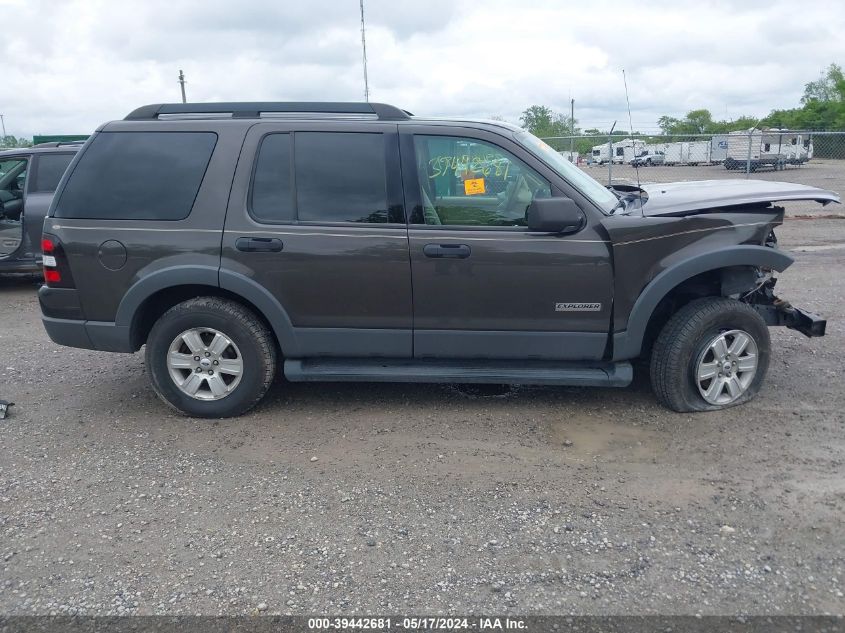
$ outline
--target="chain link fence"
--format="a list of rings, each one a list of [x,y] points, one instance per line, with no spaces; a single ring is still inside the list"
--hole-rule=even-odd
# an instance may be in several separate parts
[[[823,132],[772,130],[754,130],[721,134],[695,135],[645,135],[641,134],[587,135],[543,138],[545,142],[600,182],[632,184],[743,178],[799,183],[841,193],[845,192],[845,132]],[[785,204],[789,215],[845,215],[844,205],[830,205],[823,208],[812,201]]]

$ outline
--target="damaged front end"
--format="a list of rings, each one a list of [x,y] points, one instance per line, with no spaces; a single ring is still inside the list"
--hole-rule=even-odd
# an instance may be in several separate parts
[[[770,271],[757,270],[763,280],[751,291],[740,299],[752,306],[763,318],[768,326],[784,326],[802,333],[808,337],[817,337],[824,336],[826,331],[826,320],[814,313],[793,306],[787,301],[776,296],[774,290],[777,280]]]
[[[826,320],[814,313],[792,306],[789,301],[779,298],[774,291],[777,281],[773,269],[758,267],[737,267],[723,271],[721,282],[721,294],[747,303],[760,314],[768,326],[783,326],[800,332],[808,337],[817,337],[824,336],[826,331]],[[777,238],[773,229],[768,232],[763,245],[777,250]]]

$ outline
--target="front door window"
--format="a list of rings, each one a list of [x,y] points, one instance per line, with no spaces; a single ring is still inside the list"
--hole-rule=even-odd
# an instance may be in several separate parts
[[[415,213],[412,222],[417,224],[453,226],[526,227],[526,210],[535,198],[551,196],[550,183],[507,151],[489,143],[471,138],[444,136],[416,135],[415,139],[416,159],[421,192],[422,212]]]

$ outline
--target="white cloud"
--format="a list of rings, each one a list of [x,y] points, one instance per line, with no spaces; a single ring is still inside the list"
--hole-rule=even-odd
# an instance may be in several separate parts
[[[477,116],[501,115],[515,122],[524,108],[537,102],[567,112],[570,97],[576,98],[576,116],[583,127],[608,127],[615,119],[623,129],[628,125],[621,71],[626,68],[635,128],[653,130],[660,114],[680,115],[695,107],[708,107],[717,118],[767,114],[770,109],[797,106],[804,86],[831,62],[842,61],[838,33],[845,24],[845,4],[775,0],[768,2],[689,1],[638,3],[595,1],[588,4],[497,0],[474,3],[366,0],[371,99],[394,103],[419,114]],[[122,117],[140,104],[179,100],[178,69],[186,70],[189,100],[360,100],[363,95],[358,0],[261,1],[185,0],[110,1],[102,0],[0,0],[0,12],[6,25],[0,47],[4,62],[3,112],[9,133],[24,136],[40,133],[88,133],[103,121]]]

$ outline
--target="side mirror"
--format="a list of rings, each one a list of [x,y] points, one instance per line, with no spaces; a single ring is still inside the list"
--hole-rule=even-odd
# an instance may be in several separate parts
[[[532,231],[552,233],[574,233],[581,229],[587,221],[585,215],[572,199],[566,198],[540,198],[533,201],[529,206],[526,213],[528,230]]]

